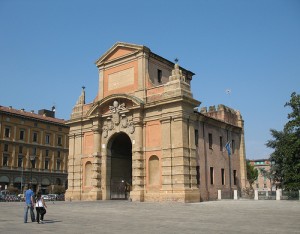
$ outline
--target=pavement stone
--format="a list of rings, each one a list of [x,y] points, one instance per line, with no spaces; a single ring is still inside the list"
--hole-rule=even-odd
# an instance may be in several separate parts
[[[8,202],[0,203],[0,234],[15,233],[25,234],[28,233],[60,233],[64,234],[73,233],[117,233],[144,234],[153,233],[157,234],[180,233],[280,233],[300,233],[300,201],[285,201],[223,200],[197,203],[163,203],[116,201],[67,201],[47,202],[48,207],[44,224],[32,223],[29,218],[28,223],[23,223],[24,202]]]

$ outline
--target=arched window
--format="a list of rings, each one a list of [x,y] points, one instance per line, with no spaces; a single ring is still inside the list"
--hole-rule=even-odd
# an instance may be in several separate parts
[[[160,183],[160,177],[159,162],[159,158],[156,156],[154,155],[149,158],[149,185],[159,185]]]
[[[91,181],[92,173],[92,166],[91,162],[87,162],[85,165],[85,171],[84,184],[85,186],[89,186],[93,185],[91,183],[92,179]]]

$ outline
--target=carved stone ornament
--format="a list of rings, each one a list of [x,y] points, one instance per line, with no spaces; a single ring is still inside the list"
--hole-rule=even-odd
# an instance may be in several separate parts
[[[103,132],[102,133],[104,138],[106,138],[108,135],[108,130],[106,126],[105,126],[102,128]]]
[[[130,134],[133,134],[135,130],[135,128],[133,122],[128,120],[127,116],[124,114],[121,115],[119,111],[126,110],[125,104],[124,103],[119,105],[118,101],[115,100],[113,103],[113,106],[109,106],[110,114],[111,112],[111,117],[108,117],[104,124],[103,129],[102,127],[103,132],[103,136],[105,139],[108,135],[108,132],[113,130],[121,123],[120,127],[127,129],[125,128],[127,128]]]
[[[112,115],[112,119],[114,124],[119,125],[120,121],[120,112],[121,110],[125,110],[126,108],[124,103],[119,105],[118,101],[114,101],[113,104],[113,106],[109,106],[110,112]]]

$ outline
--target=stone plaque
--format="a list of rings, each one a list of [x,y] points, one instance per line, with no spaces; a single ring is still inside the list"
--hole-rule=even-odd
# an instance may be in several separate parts
[[[134,84],[134,67],[127,69],[108,75],[108,90],[110,91],[116,89],[122,88]]]

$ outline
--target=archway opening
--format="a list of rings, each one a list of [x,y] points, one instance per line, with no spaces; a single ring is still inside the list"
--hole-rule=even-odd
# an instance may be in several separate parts
[[[131,186],[132,182],[132,144],[130,139],[127,134],[123,133],[118,133],[112,140],[110,151],[111,153],[111,178],[110,185],[111,183],[110,193],[111,199],[127,199],[127,189]]]

